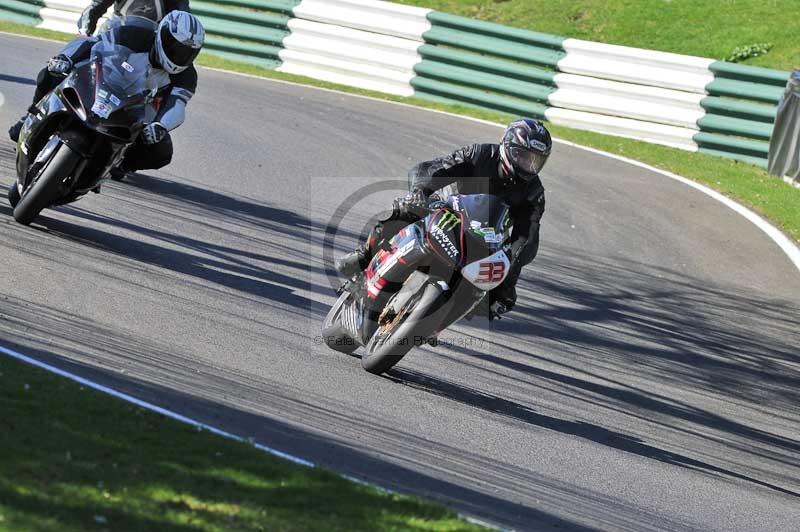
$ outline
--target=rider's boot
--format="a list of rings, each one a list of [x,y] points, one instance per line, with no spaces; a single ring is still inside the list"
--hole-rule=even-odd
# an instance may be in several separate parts
[[[340,257],[334,261],[334,266],[338,273],[344,277],[348,278],[362,271],[367,267],[375,252],[375,245],[382,239],[383,233],[383,223],[378,223],[371,231],[365,243],[354,251]]]
[[[27,118],[27,114],[17,122],[10,127],[8,131],[9,138],[15,143],[18,142],[19,137],[25,120]]]
[[[364,270],[367,266],[369,262],[365,249],[359,248],[334,260],[334,266],[338,273],[344,277],[350,277]]]
[[[8,131],[9,137],[13,142],[17,143],[23,126],[25,121],[30,114],[37,112],[37,108],[32,104],[27,113],[20,118],[19,121],[14,124],[10,127]]]
[[[120,165],[114,167],[109,170],[109,175],[110,179],[118,182],[122,181],[134,173],[126,170]]]

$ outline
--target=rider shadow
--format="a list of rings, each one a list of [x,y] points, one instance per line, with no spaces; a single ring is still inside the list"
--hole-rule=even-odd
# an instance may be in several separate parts
[[[401,384],[437,395],[494,414],[503,416],[541,428],[576,437],[620,451],[665,463],[709,474],[725,476],[745,481],[795,497],[800,497],[799,493],[742,474],[656,447],[637,437],[617,432],[595,424],[583,421],[562,419],[542,414],[527,406],[474,388],[412,370],[400,368],[394,368],[385,375],[389,379]]]
[[[244,198],[221,193],[184,182],[165,179],[142,173],[136,173],[125,179],[123,184],[144,191],[158,195],[158,197],[201,209],[234,220],[284,234],[293,238],[301,238],[307,240],[313,236],[324,234],[325,226],[292,211],[256,202]],[[351,238],[360,238],[356,233],[344,231],[344,236]]]
[[[34,79],[15,76],[0,73],[0,82],[5,82],[25,85],[34,86],[36,85],[36,81]]]
[[[229,289],[297,308],[317,309],[320,303],[297,294],[295,290],[309,290],[310,286],[308,282],[270,270],[237,264],[199,256],[168,247],[132,239],[116,234],[109,233],[84,225],[75,224],[56,218],[44,217],[39,221],[46,231],[60,234],[79,241],[83,244],[102,251],[112,253],[221,286]]]

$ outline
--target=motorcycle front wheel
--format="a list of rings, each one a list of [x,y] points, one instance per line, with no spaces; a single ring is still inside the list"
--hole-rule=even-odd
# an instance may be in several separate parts
[[[427,284],[418,296],[410,300],[391,320],[381,324],[366,347],[366,351],[361,360],[362,368],[368,372],[375,374],[380,374],[386,372],[399,362],[413,347],[424,344],[431,335],[436,332],[438,321],[431,315],[442,295],[441,289],[433,284]]]
[[[33,183],[24,190],[13,211],[14,219],[20,224],[29,225],[38,215],[42,210],[50,205],[62,195],[62,186],[63,182],[75,168],[81,157],[62,142],[58,147],[48,163],[44,167]]]

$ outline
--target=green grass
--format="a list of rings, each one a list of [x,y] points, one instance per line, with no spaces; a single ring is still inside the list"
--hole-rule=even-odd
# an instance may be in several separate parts
[[[26,25],[2,20],[0,20],[0,32],[21,34],[39,38],[55,40],[65,42],[70,40],[75,36],[59,32],[41,29]]]
[[[755,166],[704,154],[694,153],[639,141],[552,125],[548,127],[559,138],[641,161],[658,168],[672,172],[709,186],[751,208],[769,220],[795,241],[800,242],[800,189],[788,186],[780,179]],[[392,101],[474,117],[499,123],[506,123],[512,119],[512,115],[475,108],[470,106],[441,104],[414,97],[399,97],[279,72],[221,58],[204,52],[197,61],[200,65],[262,77],[294,82]],[[0,30],[65,40],[69,37],[62,34],[32,29],[28,26],[0,22]]]
[[[346,480],[326,471],[299,466],[268,455],[246,444],[224,439],[123,402],[4,356],[0,358],[0,531],[39,531],[132,530],[181,531],[185,530],[302,531],[475,531],[484,529],[464,521],[445,508],[416,498],[390,494]]]
[[[796,0],[554,0],[536,2],[529,0],[393,0],[400,3],[430,8],[440,11],[566,37],[652,49],[724,60],[737,48],[762,43],[772,43],[772,49],[764,55],[746,60],[742,63],[788,70],[800,64],[800,19],[796,16],[800,7]]]

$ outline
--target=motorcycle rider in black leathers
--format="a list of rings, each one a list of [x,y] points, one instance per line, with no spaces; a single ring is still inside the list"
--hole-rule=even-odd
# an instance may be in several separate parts
[[[538,251],[540,222],[545,209],[544,189],[539,175],[551,152],[552,142],[549,132],[539,121],[529,118],[521,118],[508,125],[500,144],[476,144],[459,149],[446,156],[420,163],[409,171],[411,193],[403,198],[391,217],[376,225],[362,247],[338,259],[334,265],[340,274],[348,277],[364,269],[377,251],[377,245],[390,239],[397,230],[419,218],[409,213],[421,206],[427,208],[430,197],[436,190],[455,183],[459,194],[474,194],[487,193],[501,197],[508,204],[513,223],[512,234],[504,246],[511,263],[511,269],[504,283],[491,291],[489,302],[499,315],[512,309],[516,301],[516,283],[523,267],[534,259]]]
[[[134,145],[129,148],[119,168],[112,169],[112,177],[120,178],[126,173],[138,170],[162,168],[171,162],[173,151],[170,133],[184,122],[186,105],[196,92],[198,76],[193,63],[203,44],[205,33],[199,19],[188,13],[174,10],[162,20],[154,32],[152,23],[140,17],[130,17],[114,19],[107,32],[91,38],[80,37],[67,44],[60,54],[51,59],[38,76],[34,102],[28,112],[36,113],[35,103],[54,89],[72,69],[74,64],[89,58],[93,46],[101,39],[107,39],[125,46],[134,52],[149,53],[151,65],[169,77],[169,83],[160,90],[157,98],[160,102],[155,120],[146,126]],[[24,118],[9,130],[10,137],[17,142]]]
[[[179,11],[190,12],[189,5],[189,0],[92,0],[91,4],[84,10],[78,21],[79,33],[86,36],[92,35],[95,31],[97,23],[110,7],[114,6],[113,12],[115,17],[134,16],[144,17],[159,23],[170,11]]]

